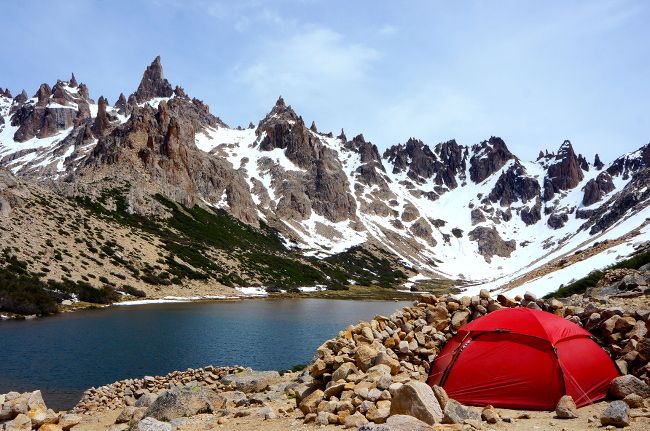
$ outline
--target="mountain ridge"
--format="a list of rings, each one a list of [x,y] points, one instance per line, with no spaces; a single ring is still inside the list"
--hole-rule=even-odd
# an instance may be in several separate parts
[[[423,277],[455,279],[473,283],[505,283],[524,272],[559,257],[579,246],[618,237],[642,226],[648,201],[647,185],[650,143],[605,165],[597,155],[591,164],[565,140],[555,153],[541,152],[536,161],[523,161],[511,152],[501,138],[494,136],[473,145],[462,145],[453,140],[431,146],[413,137],[382,152],[360,134],[349,140],[343,131],[338,135],[319,132],[314,122],[309,126],[281,96],[267,115],[254,126],[231,128],[210,112],[208,107],[165,79],[159,56],[145,70],[140,85],[127,99],[122,93],[113,107],[101,96],[96,103],[74,76],[68,81],[58,81],[52,89],[45,83],[31,99],[24,93],[12,99],[8,90],[0,93],[0,165],[20,177],[50,186],[67,196],[96,196],[116,182],[132,185],[125,197],[130,212],[167,218],[169,211],[152,196],[159,194],[182,205],[224,210],[240,221],[256,228],[264,224],[277,231],[287,247],[303,255],[324,258],[364,244],[383,249]],[[647,239],[644,230],[621,253],[629,253],[633,243]],[[618,232],[617,225],[633,225]]]

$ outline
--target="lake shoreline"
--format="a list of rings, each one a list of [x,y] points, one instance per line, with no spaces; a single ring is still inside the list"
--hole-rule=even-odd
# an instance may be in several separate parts
[[[296,293],[290,292],[275,292],[248,294],[243,293],[228,295],[213,295],[165,296],[158,298],[136,298],[105,304],[90,303],[81,301],[66,305],[60,305],[57,313],[45,315],[25,315],[7,312],[0,312],[0,321],[30,320],[51,317],[61,314],[87,310],[101,309],[118,306],[133,306],[161,304],[220,302],[232,302],[248,300],[313,299],[346,300],[381,301],[405,301],[416,300],[418,296],[427,292],[390,289],[379,287],[368,287],[354,286],[347,290],[319,290]]]

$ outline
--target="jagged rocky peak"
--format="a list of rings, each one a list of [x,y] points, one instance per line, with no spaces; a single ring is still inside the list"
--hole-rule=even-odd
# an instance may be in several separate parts
[[[498,137],[491,137],[490,139],[477,144],[473,145],[471,149],[472,155],[470,159],[470,166],[469,170],[471,180],[475,183],[480,183],[499,170],[510,160],[516,157],[511,153],[502,139]]]
[[[565,140],[559,149],[553,160],[547,168],[547,172],[544,181],[544,200],[549,201],[560,191],[572,189],[578,185],[584,177],[583,169],[584,165],[582,156],[576,155],[569,140]]]
[[[420,140],[410,137],[405,144],[397,144],[385,150],[383,157],[389,161],[393,166],[393,173],[399,173],[407,170],[408,176],[414,179],[422,178],[425,179],[430,178],[434,172],[433,166],[436,160],[435,156],[429,147]]]
[[[634,173],[643,168],[650,166],[650,143],[637,150],[616,159],[607,169],[608,173],[613,176],[622,176],[623,179],[627,180]]]
[[[69,86],[73,88],[76,88],[78,85],[78,83],[74,74],[73,72],[69,81]]]
[[[318,133],[318,131],[315,121],[312,121],[312,123],[310,127],[310,130],[315,133]]]
[[[520,161],[516,160],[508,169],[502,172],[494,187],[491,191],[488,197],[490,201],[494,203],[498,202],[501,206],[506,207],[517,201],[525,203],[540,196],[540,188],[539,184],[535,178],[528,176],[526,169]]]
[[[157,97],[171,97],[173,94],[173,89],[168,80],[164,78],[163,69],[161,62],[160,56],[157,56],[151,64],[146,69],[136,92],[133,94],[137,103],[142,103]]]
[[[108,104],[107,99],[100,95],[98,102],[98,111],[92,127],[92,131],[97,138],[101,137],[105,135],[109,127],[109,119],[106,110]]]
[[[595,154],[594,162],[593,164],[596,170],[600,170],[604,167],[604,163],[601,160],[599,156],[599,154]]]
[[[120,94],[114,106],[118,111],[120,113],[125,113],[127,108],[127,100],[123,93],[120,93]]]
[[[9,89],[2,89],[0,86],[0,97],[12,98],[13,97]]]

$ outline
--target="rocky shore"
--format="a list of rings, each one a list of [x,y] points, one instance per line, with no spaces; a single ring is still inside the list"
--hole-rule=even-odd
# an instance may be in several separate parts
[[[575,295],[566,299],[539,299],[528,293],[523,297],[491,296],[487,290],[473,297],[421,295],[416,303],[399,311],[348,327],[319,347],[311,364],[301,373],[258,372],[240,367],[191,369],[162,376],[126,380],[86,391],[78,404],[69,412],[54,413],[46,408],[39,393],[0,395],[4,431],[39,429],[48,430],[126,430],[255,429],[270,430],[310,428],[316,426],[333,429],[342,427],[366,431],[464,429],[585,429],[599,427],[627,427],[640,430],[650,428],[650,339],[648,333],[650,310],[646,294],[628,297],[617,295],[595,297]],[[462,325],[485,314],[507,307],[526,307],[548,311],[584,327],[615,361],[623,375],[612,382],[609,400],[577,410],[570,396],[562,397],[555,412],[508,411],[504,409],[467,407],[448,397],[443,388],[425,385],[430,365],[444,345]],[[620,283],[628,274],[620,274],[621,280],[610,274],[609,283]],[[78,425],[68,426],[78,418]]]

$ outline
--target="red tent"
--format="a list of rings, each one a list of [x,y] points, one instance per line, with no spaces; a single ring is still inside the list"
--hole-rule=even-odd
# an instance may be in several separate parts
[[[609,382],[619,374],[615,365],[606,352],[592,340],[590,333],[576,324],[550,313],[526,308],[512,308],[492,312],[461,327],[456,335],[450,339],[432,365],[428,384],[443,386],[450,397],[467,405],[490,405],[505,408],[553,410],[562,395],[571,395],[578,407],[592,403],[606,397]]]

